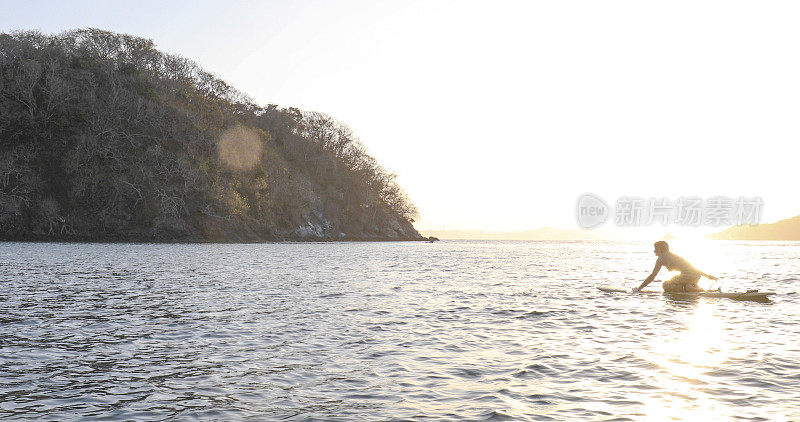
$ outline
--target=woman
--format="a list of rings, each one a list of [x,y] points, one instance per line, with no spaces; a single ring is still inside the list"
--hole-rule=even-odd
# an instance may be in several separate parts
[[[659,241],[654,243],[654,253],[658,258],[652,272],[642,284],[638,288],[634,288],[634,291],[640,291],[653,281],[662,266],[666,267],[670,271],[678,271],[681,273],[666,281],[662,285],[665,292],[700,292],[704,290],[697,285],[701,276],[708,278],[712,280],[717,280],[717,277],[702,272],[698,270],[683,258],[669,251],[669,245],[664,241]]]

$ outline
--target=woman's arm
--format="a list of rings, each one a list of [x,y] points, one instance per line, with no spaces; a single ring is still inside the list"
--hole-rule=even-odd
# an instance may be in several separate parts
[[[662,262],[660,256],[657,260],[654,268],[650,275],[649,275],[639,287],[634,289],[634,291],[640,291],[653,281],[660,269],[662,265]]]

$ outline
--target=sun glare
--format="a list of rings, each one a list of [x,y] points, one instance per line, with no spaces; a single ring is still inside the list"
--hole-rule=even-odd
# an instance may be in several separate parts
[[[725,284],[725,276],[735,271],[735,266],[730,257],[726,256],[723,244],[717,241],[700,238],[683,238],[669,241],[671,251],[686,259],[699,270],[721,278],[718,282],[703,278],[697,283],[701,288],[708,289],[715,288],[721,285],[724,290]],[[677,274],[670,273],[667,277]]]
[[[725,412],[726,404],[711,400],[701,389],[706,384],[705,373],[718,367],[728,360],[730,352],[725,334],[724,322],[714,314],[714,307],[701,300],[697,302],[695,311],[682,322],[688,329],[677,330],[666,338],[660,336],[651,341],[647,348],[638,352],[637,356],[657,366],[654,384],[662,386],[668,392],[650,397],[645,400],[648,412],[648,420],[718,420],[725,419],[729,412]]]

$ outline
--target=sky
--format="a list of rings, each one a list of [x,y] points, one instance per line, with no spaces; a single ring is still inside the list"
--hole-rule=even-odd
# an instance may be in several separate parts
[[[188,57],[252,97],[257,102],[324,112],[350,126],[371,152],[392,173],[420,209],[419,229],[527,230],[540,227],[576,228],[575,207],[577,197],[590,191],[613,203],[618,197],[757,196],[763,199],[762,221],[770,222],[800,214],[800,197],[796,189],[800,109],[800,4],[791,2],[693,1],[651,2],[634,1],[482,2],[454,1],[277,1],[273,2],[141,1],[0,2],[0,30],[37,29],[49,34],[81,27],[95,27],[153,39],[159,49]]]

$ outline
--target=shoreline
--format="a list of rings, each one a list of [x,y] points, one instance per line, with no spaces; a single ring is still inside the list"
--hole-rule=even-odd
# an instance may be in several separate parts
[[[62,243],[85,244],[197,244],[279,244],[296,243],[300,244],[315,243],[368,243],[373,242],[377,243],[382,242],[424,242],[439,241],[439,239],[426,237],[422,237],[418,239],[398,238],[382,238],[378,239],[370,238],[326,239],[280,239],[258,240],[232,240],[228,241],[208,240],[146,240],[118,239],[114,240],[94,239],[82,239],[78,240],[72,239],[0,239],[0,243]]]

